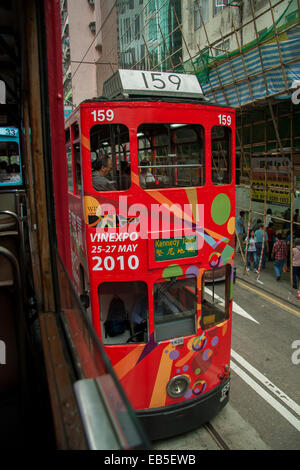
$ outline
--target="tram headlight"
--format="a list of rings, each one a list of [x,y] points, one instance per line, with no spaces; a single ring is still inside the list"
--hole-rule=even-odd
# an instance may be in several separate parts
[[[190,381],[187,376],[180,375],[182,376],[176,376],[174,377],[168,382],[167,387],[167,392],[170,397],[174,398],[178,398],[182,396],[187,392],[190,382]]]

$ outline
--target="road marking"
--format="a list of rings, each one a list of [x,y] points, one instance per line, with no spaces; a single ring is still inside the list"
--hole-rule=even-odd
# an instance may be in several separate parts
[[[288,407],[293,410],[296,414],[300,416],[300,406],[282,391],[265,376],[255,368],[248,362],[237,353],[231,349],[231,357],[233,358],[251,374],[258,380],[267,388]]]
[[[238,280],[236,280],[236,284],[237,284],[253,292],[254,292],[262,297],[263,297],[273,303],[280,306],[283,310],[287,310],[299,317],[300,317],[299,309],[297,310],[293,308],[288,306],[285,304],[258,290],[249,286]]]
[[[237,365],[231,360],[231,369],[238,375],[259,395],[270,405],[288,421],[294,428],[300,431],[300,421],[293,415],[280,403],[272,396],[267,392],[244,371]]]
[[[236,313],[258,324],[260,323],[256,320],[248,313],[241,307],[235,302],[233,300],[233,304],[232,307],[233,313]],[[224,306],[225,304],[225,300],[215,293],[214,296],[221,306]],[[205,287],[205,292],[207,292],[212,298],[213,294],[213,293],[209,288]]]

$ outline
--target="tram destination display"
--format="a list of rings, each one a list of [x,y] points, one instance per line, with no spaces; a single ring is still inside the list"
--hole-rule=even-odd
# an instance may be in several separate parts
[[[105,81],[103,88],[103,95],[108,98],[115,98],[119,96],[134,95],[146,95],[148,96],[155,95],[174,96],[190,98],[203,98],[203,92],[196,76],[184,74],[175,73],[129,70],[120,69],[111,77]]]

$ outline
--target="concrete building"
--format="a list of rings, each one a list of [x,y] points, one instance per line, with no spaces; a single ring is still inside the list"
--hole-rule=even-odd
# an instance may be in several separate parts
[[[103,81],[117,69],[117,42],[116,9],[110,0],[101,1],[97,0],[61,0],[62,45],[63,53],[63,69],[65,107],[76,106],[84,100],[101,95]]]
[[[132,0],[118,3],[118,36],[119,58],[120,67],[125,68],[132,68],[152,70],[153,69],[165,71],[173,68],[180,64],[182,49],[182,38],[180,29],[177,24],[181,22],[181,0]]]

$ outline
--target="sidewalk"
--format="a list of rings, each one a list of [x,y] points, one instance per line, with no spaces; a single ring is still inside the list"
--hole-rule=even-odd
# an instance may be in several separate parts
[[[251,270],[248,272],[244,272],[244,266],[241,254],[237,253],[236,252],[234,265],[236,268],[236,278],[245,281],[270,294],[274,294],[277,298],[280,297],[284,301],[286,301],[298,307],[300,312],[300,301],[296,297],[297,290],[290,288],[290,272],[282,273],[281,280],[276,282],[275,272],[272,261],[266,261],[266,268],[261,271],[259,279],[260,282],[257,281],[257,274]]]

